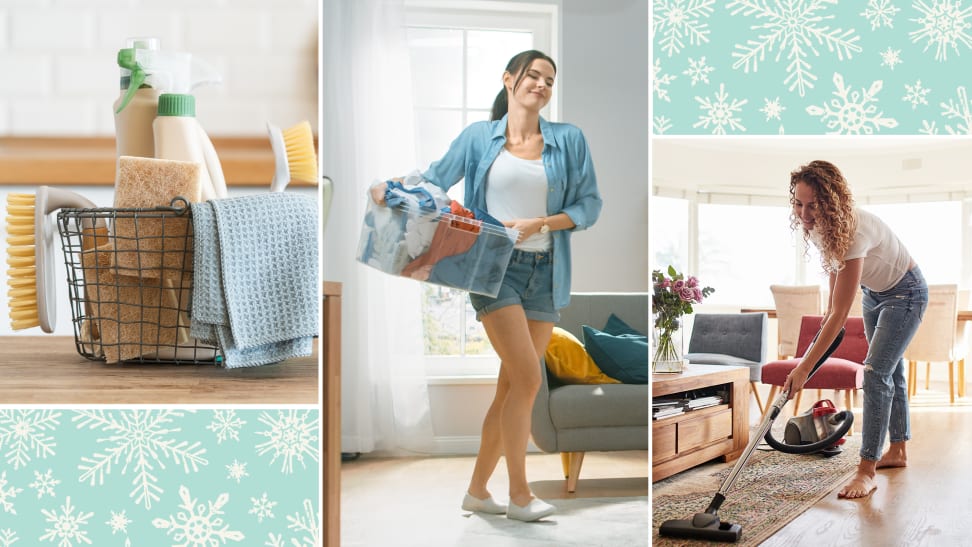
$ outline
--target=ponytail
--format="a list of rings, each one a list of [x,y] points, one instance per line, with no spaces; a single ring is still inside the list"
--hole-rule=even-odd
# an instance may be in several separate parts
[[[552,58],[541,52],[536,50],[528,50],[517,54],[511,58],[505,70],[516,77],[512,90],[516,90],[527,69],[535,59],[542,59],[550,63],[556,73],[557,68],[555,63]],[[491,110],[490,121],[495,121],[500,119],[508,113],[508,92],[505,87],[500,90],[495,99]]]

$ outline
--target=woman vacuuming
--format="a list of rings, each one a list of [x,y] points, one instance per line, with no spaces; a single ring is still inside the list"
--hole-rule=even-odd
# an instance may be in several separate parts
[[[868,496],[877,486],[875,479],[876,468],[907,466],[906,441],[910,440],[910,425],[903,354],[919,326],[928,303],[928,288],[920,270],[904,246],[886,224],[873,214],[855,207],[847,182],[837,167],[829,162],[817,160],[791,172],[790,191],[792,208],[791,229],[802,229],[804,241],[812,243],[819,250],[823,268],[829,275],[830,295],[818,340],[801,359],[800,363],[788,376],[783,386],[792,398],[804,385],[812,366],[834,339],[846,320],[858,287],[863,291],[863,317],[869,349],[865,361],[863,388],[864,395],[861,458],[856,474],[838,493],[838,497],[857,498]],[[890,448],[881,456],[886,436],[890,437]]]

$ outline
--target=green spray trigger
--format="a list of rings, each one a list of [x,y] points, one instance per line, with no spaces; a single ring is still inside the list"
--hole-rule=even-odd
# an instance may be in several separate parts
[[[129,85],[123,98],[115,112],[116,114],[123,110],[134,96],[135,92],[139,89],[146,79],[146,74],[136,60],[135,48],[119,49],[117,60],[120,67],[130,70],[131,72]]]

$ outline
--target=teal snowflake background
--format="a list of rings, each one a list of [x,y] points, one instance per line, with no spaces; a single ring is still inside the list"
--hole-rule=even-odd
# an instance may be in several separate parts
[[[897,134],[972,134],[972,106],[967,88],[972,87],[972,3],[968,0],[860,0],[839,2],[831,0],[652,0],[653,133],[672,135],[703,134],[849,134],[872,135]]]
[[[57,545],[63,547],[86,545],[106,546],[231,545],[284,547],[320,545],[321,532],[319,498],[320,439],[318,410],[292,409],[174,409],[2,409],[0,419],[0,547]]]

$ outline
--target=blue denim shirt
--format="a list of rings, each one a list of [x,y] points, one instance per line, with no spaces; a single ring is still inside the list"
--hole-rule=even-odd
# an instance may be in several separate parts
[[[571,232],[588,228],[595,223],[601,211],[602,203],[597,187],[593,164],[586,140],[579,128],[570,124],[549,122],[540,117],[540,128],[544,143],[542,159],[548,183],[547,216],[565,212],[575,224],[574,230],[557,230],[551,232],[553,243],[553,271],[554,305],[558,310],[569,304],[571,280],[571,261],[569,240]],[[464,178],[465,182],[464,207],[486,210],[485,185],[487,172],[505,145],[506,139],[507,115],[499,120],[490,122],[482,121],[471,124],[453,141],[444,157],[431,165],[424,175],[427,180],[446,191]]]

